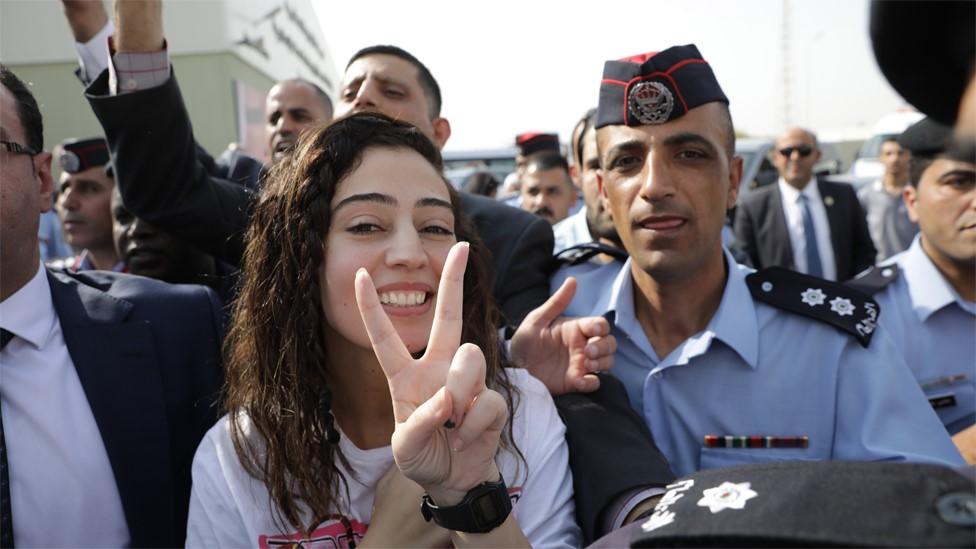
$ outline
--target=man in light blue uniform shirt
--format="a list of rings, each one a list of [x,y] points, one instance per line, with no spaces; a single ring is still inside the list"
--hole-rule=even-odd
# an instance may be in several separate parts
[[[909,187],[905,189],[904,196],[909,216],[918,223],[921,231],[908,249],[861,275],[852,285],[873,294],[882,309],[881,325],[887,330],[948,431],[966,458],[976,462],[976,449],[972,440],[976,435],[976,341],[976,166],[971,162],[950,159],[944,154],[953,130],[928,118],[905,130],[898,141],[913,154]]]
[[[899,460],[957,465],[961,458],[886,331],[874,329],[879,309],[867,296],[838,284],[775,267],[759,273],[738,265],[722,245],[721,232],[727,209],[735,204],[743,164],[734,154],[734,135],[727,100],[709,66],[692,44],[605,63],[596,128],[600,159],[599,187],[630,259],[579,274],[577,294],[566,315],[605,315],[619,344],[612,373],[624,382],[633,408],[644,417],[658,445],[679,477],[703,468],[777,460]]]

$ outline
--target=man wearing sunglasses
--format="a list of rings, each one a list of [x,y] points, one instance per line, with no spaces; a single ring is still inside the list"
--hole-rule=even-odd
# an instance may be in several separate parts
[[[814,177],[813,168],[821,156],[816,136],[807,129],[791,128],[777,138],[772,160],[780,175],[778,182],[750,194],[738,207],[735,215],[734,226],[738,247],[749,256],[755,268],[760,269],[772,266],[780,266],[827,279],[841,281],[850,279],[873,264],[876,252],[869,233],[864,212],[852,187],[847,184],[835,183]]]

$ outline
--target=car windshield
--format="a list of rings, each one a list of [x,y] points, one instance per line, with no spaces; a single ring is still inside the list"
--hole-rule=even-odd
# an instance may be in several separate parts
[[[898,137],[894,134],[883,134],[873,136],[864,142],[858,153],[858,159],[874,159],[879,157],[881,146],[885,141]]]
[[[743,162],[743,166],[750,166],[753,158],[757,152],[754,151],[737,151],[737,155],[741,157]]]

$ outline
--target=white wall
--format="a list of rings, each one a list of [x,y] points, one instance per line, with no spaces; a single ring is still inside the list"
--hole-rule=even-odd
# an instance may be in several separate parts
[[[309,0],[166,0],[164,4],[164,27],[170,53],[176,55],[223,52],[230,51],[274,81],[298,76],[316,81],[333,93],[338,79],[335,64],[326,47],[325,40]],[[71,61],[75,58],[73,41],[59,0],[0,0],[0,60],[9,65],[30,65]],[[106,2],[107,9],[111,12],[111,2]],[[259,48],[239,43],[245,41]]]

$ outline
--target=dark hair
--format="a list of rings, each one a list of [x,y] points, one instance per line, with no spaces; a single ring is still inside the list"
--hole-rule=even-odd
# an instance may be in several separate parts
[[[328,118],[332,118],[334,110],[332,101],[326,92],[322,88],[312,81],[303,78],[297,77],[288,79],[278,82],[278,84],[293,83],[303,84],[312,88],[319,98],[328,114]]]
[[[340,485],[349,489],[335,461],[352,471],[338,447],[327,439],[331,423],[320,411],[321,398],[329,388],[330,356],[324,340],[326,321],[322,306],[318,272],[324,260],[323,242],[331,222],[331,202],[341,182],[358,167],[367,151],[378,147],[414,150],[438,170],[443,166],[439,151],[417,128],[377,113],[357,113],[302,135],[292,155],[273,166],[248,228],[242,267],[242,285],[226,342],[226,410],[236,454],[247,472],[264,483],[276,509],[274,518],[307,532],[330,517],[340,502]],[[445,179],[455,216],[457,239],[470,241],[470,253],[464,281],[462,342],[478,344],[487,359],[486,384],[507,398],[511,418],[518,393],[506,376],[496,329],[501,316],[492,299],[488,253],[460,211],[459,196]],[[513,443],[510,420],[500,445],[522,455]],[[301,523],[306,512],[311,523]]]
[[[418,72],[418,80],[425,93],[428,103],[431,119],[439,117],[442,106],[442,99],[440,87],[428,68],[412,54],[396,46],[390,45],[374,45],[360,50],[353,55],[347,64],[346,69],[357,60],[365,56],[382,54],[394,56],[404,60],[415,66]]]
[[[596,108],[591,108],[581,117],[574,127],[571,136],[571,148],[575,165],[581,168],[583,163],[584,135],[595,126],[597,110]]]
[[[43,151],[43,122],[41,113],[33,95],[25,83],[21,80],[11,71],[4,64],[0,63],[0,82],[14,97],[17,107],[18,116],[25,133],[26,142],[24,145],[36,152]]]
[[[494,195],[501,183],[490,172],[484,171],[479,171],[470,175],[465,181],[462,187],[465,192],[491,197],[495,196]]]
[[[735,154],[735,143],[736,139],[734,126],[728,105],[724,103],[719,103],[723,114],[722,119],[722,124],[727,135],[726,138],[726,151],[731,159]],[[816,142],[816,137],[814,136],[815,144]]]
[[[910,160],[909,181],[910,185],[917,188],[920,182],[922,176],[935,159],[934,156],[913,155]]]
[[[541,171],[553,169],[561,169],[568,172],[568,164],[566,159],[558,152],[542,152],[529,156],[528,164],[528,168],[533,168]]]

